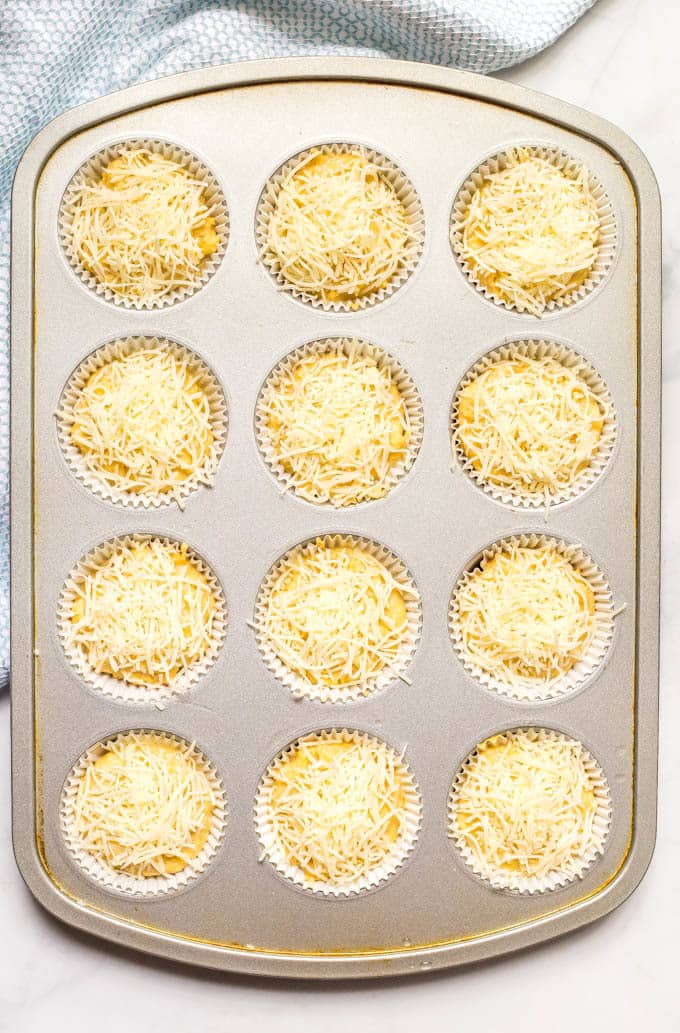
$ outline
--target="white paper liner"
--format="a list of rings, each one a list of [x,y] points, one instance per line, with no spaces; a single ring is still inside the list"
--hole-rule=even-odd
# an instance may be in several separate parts
[[[132,138],[109,146],[98,152],[81,165],[67,186],[60,205],[58,220],[59,236],[65,256],[72,268],[84,284],[105,300],[128,309],[149,310],[167,307],[191,296],[208,282],[222,261],[229,240],[229,219],[227,206],[221,187],[211,170],[189,150],[170,142],[148,138]],[[202,260],[200,274],[193,284],[177,288],[161,296],[147,301],[121,296],[102,283],[82,265],[72,246],[71,231],[76,193],[83,183],[97,179],[106,165],[128,148],[146,149],[183,166],[195,178],[205,183],[204,198],[208,209],[207,214],[215,219],[214,228],[219,240],[217,251]]]
[[[594,367],[571,348],[553,341],[540,339],[524,339],[505,344],[486,354],[470,368],[458,386],[452,405],[450,426],[454,453],[461,468],[479,488],[496,501],[518,508],[548,508],[578,497],[598,479],[610,459],[616,438],[617,420],[612,398],[607,386]],[[520,485],[509,487],[496,485],[484,479],[456,439],[459,397],[462,390],[495,363],[519,358],[541,359],[549,358],[558,362],[584,382],[603,406],[603,425],[597,448],[588,467],[582,471],[572,483],[551,494],[529,492]]]
[[[215,661],[222,647],[227,625],[227,609],[222,589],[212,569],[195,550],[187,546],[187,556],[205,576],[214,595],[216,607],[213,619],[211,645],[205,655],[176,677],[169,685],[155,687],[132,684],[108,674],[96,672],[89,664],[84,653],[72,642],[72,624],[70,619],[78,582],[101,567],[117,550],[145,541],[155,540],[174,548],[186,543],[161,535],[150,533],[137,533],[112,538],[95,547],[78,562],[67,578],[59,596],[58,609],[58,632],[66,657],[83,680],[109,697],[121,702],[164,708],[170,700],[185,692],[205,675]]]
[[[285,491],[290,491],[312,505],[328,509],[349,508],[386,498],[399,481],[409,472],[418,454],[422,442],[423,430],[423,408],[419,393],[409,373],[397,360],[377,346],[362,339],[345,337],[332,337],[313,341],[294,350],[284,357],[269,374],[258,396],[255,418],[257,441],[264,460]],[[295,479],[280,463],[272,445],[267,423],[266,400],[275,393],[283,377],[290,374],[302,360],[311,356],[324,354],[353,355],[372,358],[380,369],[388,370],[394,384],[401,394],[408,420],[410,435],[406,453],[403,458],[391,468],[384,482],[385,494],[378,499],[365,499],[346,507],[330,502],[317,502],[307,498],[298,492]]]
[[[403,675],[410,663],[420,638],[422,622],[422,607],[419,593],[413,577],[401,560],[386,547],[370,539],[349,534],[324,534],[305,540],[287,551],[272,566],[261,585],[256,599],[253,625],[259,649],[268,668],[282,685],[288,689],[296,699],[305,698],[322,702],[339,703],[352,702],[386,688]],[[266,637],[263,626],[268,595],[283,566],[295,554],[313,551],[317,546],[326,547],[348,546],[358,548],[381,562],[404,591],[407,616],[407,624],[402,646],[393,663],[366,681],[340,688],[312,684],[281,661]]]
[[[62,834],[72,859],[90,878],[109,891],[139,897],[159,897],[180,890],[201,874],[212,861],[223,840],[227,821],[227,803],[223,784],[214,766],[193,743],[192,753],[210,783],[215,803],[211,830],[205,845],[195,857],[188,861],[184,869],[174,875],[136,876],[113,869],[84,849],[73,827],[73,816],[79,779],[89,764],[103,754],[115,741],[135,735],[166,743],[176,743],[185,747],[188,741],[170,733],[142,729],[119,733],[95,744],[81,756],[68,775],[62,791],[60,806],[60,819]]]
[[[355,312],[383,301],[405,283],[417,266],[423,251],[425,231],[423,207],[415,189],[403,171],[382,153],[359,144],[343,143],[326,143],[303,150],[289,159],[272,174],[265,186],[257,205],[255,225],[255,236],[260,259],[280,289],[301,301],[328,312]],[[381,171],[385,178],[393,187],[406,212],[411,233],[398,271],[385,286],[361,298],[328,302],[300,289],[288,281],[282,273],[277,258],[269,250],[267,241],[269,221],[275,207],[278,193],[286,177],[307,158],[320,153],[360,153]]]
[[[602,663],[610,646],[614,629],[614,609],[611,591],[601,570],[579,546],[555,537],[538,534],[523,534],[515,536],[507,536],[485,549],[477,561],[458,580],[452,594],[449,609],[449,628],[454,648],[466,671],[483,686],[503,696],[522,701],[544,701],[561,697],[578,689],[595,673]],[[571,669],[548,682],[517,681],[513,684],[500,680],[480,668],[467,651],[458,619],[458,594],[461,587],[468,582],[473,572],[495,555],[514,546],[525,548],[553,547],[587,580],[595,599],[594,627],[591,639],[582,657]]]
[[[490,883],[496,889],[509,890],[525,894],[543,893],[563,887],[584,876],[586,872],[603,853],[610,827],[612,810],[609,786],[600,765],[582,744],[578,743],[585,766],[591,783],[597,806],[593,820],[591,841],[586,851],[581,857],[573,859],[569,865],[542,876],[528,876],[518,872],[509,872],[498,869],[489,863],[485,863],[470,848],[457,828],[456,817],[456,792],[463,782],[467,769],[473,766],[478,755],[479,746],[474,749],[458,770],[452,784],[448,800],[448,834],[466,865],[479,877]],[[487,738],[506,740],[519,734],[527,734],[534,741],[557,741],[576,742],[571,737],[547,728],[524,727],[498,733]]]
[[[188,348],[170,339],[159,337],[131,336],[108,342],[85,358],[71,375],[63,390],[56,415],[58,440],[70,470],[90,491],[104,499],[123,506],[148,508],[165,506],[176,503],[181,510],[187,498],[201,487],[214,485],[217,468],[225,447],[228,424],[226,401],[224,393],[215,374],[199,356]],[[73,409],[90,376],[112,360],[126,357],[137,351],[151,349],[167,352],[179,361],[186,362],[206,395],[210,408],[210,426],[213,437],[213,443],[207,461],[188,479],[169,492],[146,492],[132,493],[119,490],[107,483],[103,475],[99,477],[87,467],[85,458],[72,441]]]
[[[581,285],[563,296],[549,301],[546,305],[543,316],[576,303],[589,295],[604,279],[611,267],[617,246],[618,231],[613,206],[603,186],[595,175],[588,170],[590,191],[596,203],[600,226],[600,235],[597,247],[597,257],[587,277]],[[498,296],[479,282],[464,255],[463,238],[463,225],[472,196],[488,176],[504,170],[508,163],[508,149],[488,158],[477,167],[459,189],[452,208],[450,227],[450,238],[452,249],[460,267],[468,279],[483,296],[495,304],[509,311],[519,312],[515,305]],[[570,178],[576,178],[584,164],[575,160],[558,147],[549,147],[537,145],[516,144],[517,149],[528,151],[531,155],[548,161]],[[533,315],[524,311],[522,315]]]
[[[344,727],[325,729],[301,736],[280,752],[267,768],[259,784],[254,805],[254,817],[257,835],[262,847],[261,861],[266,859],[279,874],[296,885],[312,893],[337,899],[351,897],[369,891],[393,876],[404,864],[415,846],[421,825],[422,807],[420,795],[410,768],[392,747],[376,737]],[[402,831],[384,861],[370,872],[351,881],[335,884],[311,878],[289,862],[278,841],[271,818],[271,794],[277,769],[287,755],[305,741],[334,741],[357,742],[374,745],[395,755],[402,779],[402,786],[405,798]]]

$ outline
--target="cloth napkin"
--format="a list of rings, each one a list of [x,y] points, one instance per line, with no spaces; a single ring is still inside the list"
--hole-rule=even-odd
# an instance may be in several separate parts
[[[9,280],[9,199],[12,177],[22,151],[42,126],[69,107],[136,83],[203,66],[239,60],[296,55],[353,54],[416,60],[486,73],[521,62],[548,46],[583,14],[596,0],[252,0],[0,0],[0,689],[7,684],[9,659],[8,496],[9,377],[8,310]]]

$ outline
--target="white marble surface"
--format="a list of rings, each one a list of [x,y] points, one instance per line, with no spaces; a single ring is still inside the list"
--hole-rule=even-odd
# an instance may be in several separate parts
[[[680,137],[680,74],[677,53],[680,7],[675,0],[603,0],[564,38],[543,55],[503,75],[513,81],[584,106],[618,124],[640,144],[657,172],[665,205],[665,395],[664,562],[659,835],[655,857],[645,880],[630,900],[608,918],[569,937],[513,957],[457,971],[402,981],[348,985],[301,985],[223,977],[144,958],[76,934],[55,922],[33,902],[14,867],[9,836],[8,702],[0,702],[0,1014],[1,1033],[30,1033],[47,1026],[56,1033],[92,1025],[101,1033],[195,1033],[272,1030],[283,1033],[306,1027],[311,1033],[369,1029],[408,1033],[414,1029],[482,1028],[493,1032],[632,1031],[642,1027],[661,1033],[680,1030],[677,930],[680,919],[680,750],[680,693],[672,673],[680,667],[680,637],[672,634],[671,617],[680,604],[680,478],[673,473],[680,458],[680,310],[680,188],[678,184]]]

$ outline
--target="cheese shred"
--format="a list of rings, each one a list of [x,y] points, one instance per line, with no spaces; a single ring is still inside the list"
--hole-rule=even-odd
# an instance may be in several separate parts
[[[282,561],[266,591],[258,622],[258,631],[282,663],[309,685],[349,690],[357,686],[367,688],[384,669],[394,667],[407,641],[408,625],[406,600],[415,591],[396,580],[384,564],[365,550],[355,546],[327,544],[318,538],[314,545],[293,551]]]
[[[296,492],[308,501],[343,507],[382,497],[387,493],[396,464],[405,460],[411,432],[408,413],[402,396],[389,370],[378,365],[374,358],[361,354],[350,344],[348,353],[337,351],[308,355],[272,378],[265,387],[258,409],[263,423],[264,447],[288,475]]]
[[[200,278],[205,259],[217,251],[220,243],[210,205],[205,196],[207,184],[178,162],[145,148],[126,147],[106,165],[96,179],[86,179],[74,187],[69,195],[70,221],[67,231],[69,249],[80,266],[118,298],[147,305],[175,291],[193,287]]]
[[[152,687],[170,686],[193,664],[204,658],[213,646],[213,630],[217,609],[216,597],[206,575],[189,555],[186,545],[175,545],[153,538],[146,541],[118,545],[108,559],[71,579],[70,620],[66,631],[68,648],[78,651],[94,673],[104,673],[127,683]]]
[[[185,358],[178,358],[166,350],[150,348],[112,359],[91,374],[72,404],[59,414],[69,428],[71,441],[82,455],[86,471],[113,491],[125,494],[173,495],[179,502],[182,486],[192,478],[207,484],[216,464],[211,406],[200,376]]]
[[[109,741],[100,755],[88,761],[78,774],[68,828],[79,848],[113,871],[144,878],[173,875],[190,866],[207,842],[212,827],[216,801],[214,789],[205,770],[205,761],[192,744],[167,740],[155,735],[131,732]]]
[[[487,173],[473,194],[461,222],[453,227],[454,240],[461,233],[461,257],[471,274],[492,297],[521,312],[540,316],[550,303],[565,298],[585,282],[597,259],[600,228],[598,205],[591,191],[589,171],[582,165],[573,177],[526,147],[508,151],[505,167],[498,171]]]
[[[543,496],[547,504],[553,496],[571,487],[590,466],[599,446],[605,419],[610,413],[610,406],[596,395],[581,377],[553,358],[516,357],[494,362],[462,388],[457,397],[453,442],[471,466],[480,482],[524,495]]]
[[[587,578],[553,545],[524,547],[511,543],[481,561],[480,565],[461,579],[455,593],[453,614],[454,632],[460,635],[464,656],[473,666],[510,688],[533,688],[550,686],[582,659],[592,640],[595,629],[595,597]]]
[[[367,878],[396,853],[405,825],[405,788],[408,776],[398,756],[383,743],[369,737],[356,735],[348,741],[344,733],[326,733],[301,739],[275,763],[271,770],[271,784],[266,793],[266,819],[273,836],[272,854],[299,873],[305,881],[341,887]]]
[[[360,299],[379,291],[404,270],[405,254],[413,239],[407,213],[396,191],[383,172],[360,150],[336,153],[313,150],[288,172],[277,191],[267,226],[262,258],[275,261],[280,278],[306,296],[324,303],[343,302],[354,308],[360,307]]]
[[[450,833],[478,873],[498,883],[519,888],[523,879],[544,880],[556,875],[569,878],[577,876],[599,848],[601,836],[593,827],[599,804],[583,746],[576,741],[543,730],[529,729],[508,732],[493,736],[480,744],[463,767],[452,789]]]

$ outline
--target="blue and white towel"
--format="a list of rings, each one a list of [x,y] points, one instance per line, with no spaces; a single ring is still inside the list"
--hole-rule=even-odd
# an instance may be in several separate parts
[[[298,55],[353,54],[423,61],[485,73],[520,62],[548,46],[590,7],[596,0],[251,0],[0,0],[0,688],[6,684],[9,658],[8,571],[8,394],[9,194],[15,167],[27,143],[49,120],[70,107],[136,83],[203,66],[239,60]]]

